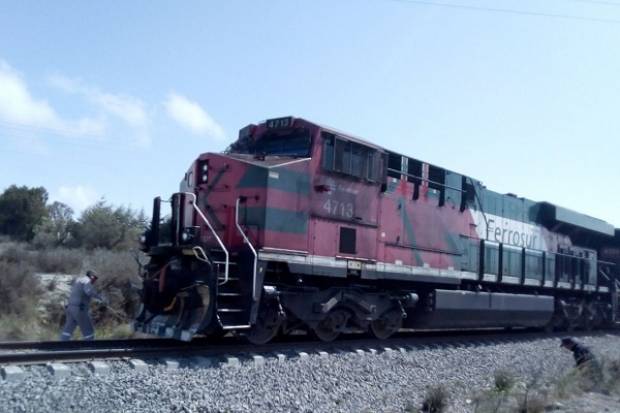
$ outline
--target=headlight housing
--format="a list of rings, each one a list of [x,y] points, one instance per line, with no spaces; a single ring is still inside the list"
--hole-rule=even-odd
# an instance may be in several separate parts
[[[187,227],[183,228],[182,232],[180,237],[183,244],[192,244],[196,242],[198,238],[199,228],[200,227],[194,226],[190,227]]]
[[[209,169],[208,160],[200,160],[199,162],[198,160],[197,171],[197,178],[198,184],[204,184],[208,182],[208,175]]]

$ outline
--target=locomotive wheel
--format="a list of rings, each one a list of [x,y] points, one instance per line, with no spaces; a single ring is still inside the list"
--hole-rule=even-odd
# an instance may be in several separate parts
[[[249,342],[256,345],[262,345],[267,343],[273,339],[277,334],[283,321],[278,312],[278,309],[272,305],[266,305],[261,308],[257,316],[256,322],[249,331],[246,337]]]
[[[399,330],[402,326],[403,320],[401,312],[397,310],[389,310],[380,317],[379,319],[371,321],[370,327],[373,334],[376,338],[381,339],[387,339]]]
[[[324,342],[330,342],[335,340],[346,326],[349,317],[349,313],[341,309],[337,309],[330,312],[325,319],[321,320],[312,330],[313,334],[320,340]]]

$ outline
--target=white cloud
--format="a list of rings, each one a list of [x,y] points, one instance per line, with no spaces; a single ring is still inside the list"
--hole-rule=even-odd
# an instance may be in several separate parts
[[[133,96],[122,94],[115,94],[102,91],[95,87],[87,85],[77,79],[73,79],[57,75],[50,78],[50,84],[68,93],[80,95],[105,113],[119,119],[134,129],[136,133],[135,137],[138,143],[145,145],[150,144],[150,137],[148,132],[149,118],[143,101]]]
[[[96,203],[100,198],[99,194],[92,188],[88,186],[77,185],[75,186],[60,186],[57,191],[51,198],[55,200],[67,204],[78,214],[90,206]]]
[[[194,102],[183,96],[175,93],[170,93],[167,99],[164,103],[165,108],[169,116],[185,128],[198,135],[203,135],[218,140],[222,140],[226,137],[223,129],[198,103]]]
[[[49,103],[44,100],[33,97],[30,92],[27,85],[22,76],[5,62],[0,60],[0,121],[5,126],[11,128],[33,128],[64,135],[101,135],[105,128],[101,121],[89,118],[83,118],[76,120],[67,120],[62,118]]]

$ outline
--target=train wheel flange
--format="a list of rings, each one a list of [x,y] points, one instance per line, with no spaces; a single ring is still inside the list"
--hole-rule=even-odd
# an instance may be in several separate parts
[[[318,322],[312,330],[313,334],[320,340],[324,342],[330,342],[335,340],[340,334],[346,326],[350,316],[348,312],[340,309],[333,310],[322,320]]]
[[[263,345],[270,341],[277,335],[283,320],[275,306],[271,305],[267,305],[260,310],[255,323],[249,331],[246,337],[249,342],[256,345]]]
[[[370,327],[373,334],[376,338],[381,339],[386,339],[394,334],[399,331],[402,326],[403,321],[403,317],[401,312],[397,310],[390,310],[385,313],[379,318],[375,320],[371,321]]]

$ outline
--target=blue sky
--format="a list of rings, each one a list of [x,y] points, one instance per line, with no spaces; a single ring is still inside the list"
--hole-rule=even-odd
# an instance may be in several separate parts
[[[581,0],[510,1],[436,0],[416,2],[389,0],[266,0],[262,1],[142,2],[6,2],[0,15],[0,190],[11,184],[46,186],[53,199],[63,200],[79,210],[103,196],[112,203],[148,209],[153,195],[174,193],[186,168],[200,152],[223,150],[242,126],[268,118],[292,114],[330,125],[407,154],[480,179],[492,189],[560,204],[620,225],[620,138],[620,1],[601,2]],[[487,10],[483,8],[540,13],[548,16]],[[573,16],[604,20],[565,19],[547,15]]]

